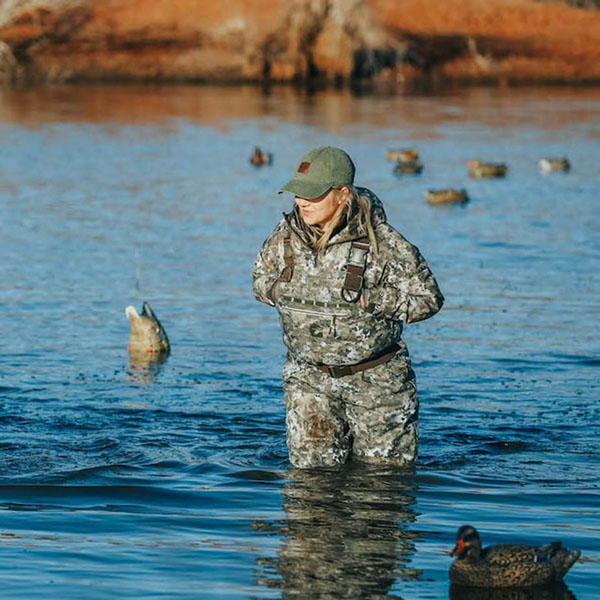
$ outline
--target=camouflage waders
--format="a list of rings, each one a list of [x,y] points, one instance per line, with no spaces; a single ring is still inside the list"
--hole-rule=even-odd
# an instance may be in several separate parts
[[[345,462],[351,453],[356,460],[375,463],[384,462],[400,465],[409,465],[416,459],[418,440],[418,402],[415,378],[406,352],[399,351],[391,361],[368,370],[344,377],[334,378],[306,363],[301,363],[288,356],[284,365],[283,378],[286,412],[287,442],[291,465],[299,467],[334,466]]]
[[[344,463],[350,455],[361,461],[410,465],[416,458],[418,438],[418,402],[415,380],[406,348],[401,338],[403,324],[425,319],[436,313],[443,305],[443,297],[431,272],[419,251],[387,223],[381,201],[366,188],[358,188],[359,194],[367,197],[371,205],[371,217],[378,249],[364,247],[366,231],[353,219],[334,234],[324,252],[319,254],[312,248],[295,212],[285,216],[266,241],[256,259],[253,270],[253,288],[256,299],[276,307],[279,313],[284,343],[288,349],[283,375],[286,411],[287,440],[291,464],[298,467],[329,466]],[[358,301],[362,293],[365,307]]]

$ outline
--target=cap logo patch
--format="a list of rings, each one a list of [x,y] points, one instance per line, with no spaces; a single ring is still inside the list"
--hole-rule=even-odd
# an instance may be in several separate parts
[[[298,173],[307,173],[308,170],[311,164],[310,162],[301,162],[297,170]]]

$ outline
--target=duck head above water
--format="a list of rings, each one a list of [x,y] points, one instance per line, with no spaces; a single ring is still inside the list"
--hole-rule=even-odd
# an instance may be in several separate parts
[[[457,533],[457,539],[456,544],[449,556],[457,557],[460,559],[475,560],[480,558],[481,552],[481,542],[479,534],[475,528],[469,525],[465,525],[460,527]]]

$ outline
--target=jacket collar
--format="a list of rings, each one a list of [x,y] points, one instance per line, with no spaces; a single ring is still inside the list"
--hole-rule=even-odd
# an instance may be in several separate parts
[[[350,242],[368,235],[366,228],[359,224],[357,219],[352,216],[349,221],[341,223],[334,232],[330,240],[328,245]],[[366,196],[371,205],[371,221],[374,230],[379,225],[388,221],[381,200],[369,190],[365,188],[356,188],[359,195]],[[307,245],[311,246],[309,238],[301,222],[297,211],[295,207],[292,211],[283,215],[290,229]]]

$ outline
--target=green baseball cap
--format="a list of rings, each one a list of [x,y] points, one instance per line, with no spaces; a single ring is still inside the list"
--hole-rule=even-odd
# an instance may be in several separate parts
[[[296,168],[293,178],[280,188],[279,193],[290,192],[299,197],[307,199],[315,199],[327,192],[334,185],[350,185],[354,182],[355,167],[349,155],[344,151],[338,148],[329,146],[322,146],[313,149],[302,156]]]

